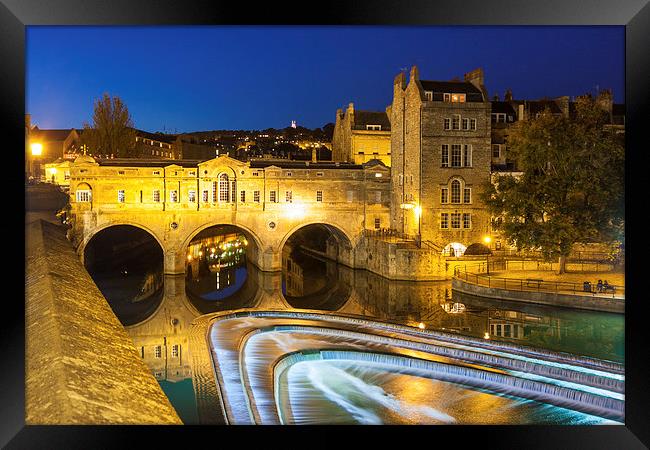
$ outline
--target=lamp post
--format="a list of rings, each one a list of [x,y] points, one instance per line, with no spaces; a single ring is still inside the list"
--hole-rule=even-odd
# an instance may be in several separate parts
[[[42,155],[42,144],[37,142],[33,142],[30,146],[32,158],[32,168],[31,172],[33,177],[40,181],[40,165],[38,162],[38,157]]]

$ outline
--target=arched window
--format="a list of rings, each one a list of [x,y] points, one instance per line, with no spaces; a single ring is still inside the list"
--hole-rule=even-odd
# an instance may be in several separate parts
[[[460,203],[461,199],[461,184],[459,180],[453,180],[451,183],[451,203]]]
[[[230,202],[230,186],[229,179],[227,174],[224,173],[219,176],[219,202]]]

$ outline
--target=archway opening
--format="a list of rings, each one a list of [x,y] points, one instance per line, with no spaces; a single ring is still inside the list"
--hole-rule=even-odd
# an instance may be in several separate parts
[[[95,234],[84,248],[84,265],[116,315],[123,325],[133,325],[146,319],[156,310],[163,297],[164,287],[163,264],[163,250],[157,240],[147,231],[131,225],[115,225],[104,229]]]
[[[443,248],[442,253],[445,256],[454,257],[458,257],[463,256],[467,248],[467,247],[460,243],[457,242],[453,242],[448,244]]]
[[[351,244],[349,240],[342,231],[332,226],[324,224],[311,224],[298,229],[287,239],[282,248],[282,293],[288,304],[294,308],[335,311],[342,307],[347,301],[351,295],[353,277],[351,269],[339,263],[342,255],[350,252]]]
[[[469,245],[465,251],[464,254],[465,256],[480,255],[489,255],[492,253],[489,247],[481,243],[474,243],[470,245]]]
[[[198,233],[189,243],[185,252],[185,290],[190,301],[197,310],[204,313],[242,308],[251,306],[258,293],[260,271],[255,265],[259,250],[255,238],[244,229],[231,225],[214,225]]]

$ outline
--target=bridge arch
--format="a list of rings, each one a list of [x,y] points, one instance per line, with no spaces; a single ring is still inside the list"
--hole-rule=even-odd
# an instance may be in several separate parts
[[[282,250],[288,240],[297,232],[303,228],[314,225],[320,225],[325,227],[336,238],[339,245],[342,243],[347,245],[351,248],[355,241],[355,237],[350,235],[343,227],[326,221],[318,220],[313,220],[315,221],[303,222],[291,228],[283,237],[279,244],[279,251],[283,251]]]
[[[100,225],[92,229],[92,231],[88,233],[84,233],[84,237],[77,249],[77,253],[79,256],[82,263],[85,263],[85,250],[89,242],[97,235],[101,232],[109,228],[119,226],[130,226],[141,229],[146,232],[154,238],[162,250],[164,255],[167,250],[163,240],[150,228],[144,225],[134,222],[118,222],[114,223],[108,223]]]

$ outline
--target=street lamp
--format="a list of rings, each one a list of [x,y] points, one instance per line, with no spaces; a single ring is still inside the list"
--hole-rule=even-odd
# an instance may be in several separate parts
[[[416,205],[414,208],[414,212],[417,218],[418,222],[418,247],[421,247],[421,221],[422,209],[420,205]]]
[[[42,155],[42,151],[43,147],[41,143],[37,142],[33,142],[30,146],[32,158],[32,176],[40,181],[40,166],[38,163],[38,157]]]

